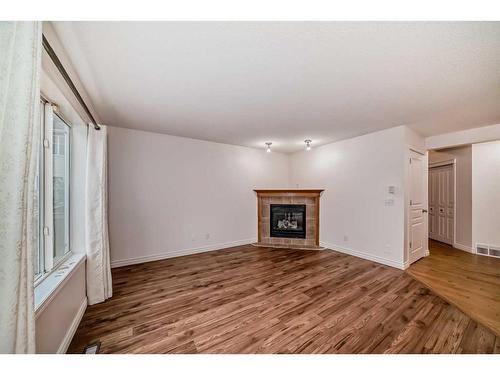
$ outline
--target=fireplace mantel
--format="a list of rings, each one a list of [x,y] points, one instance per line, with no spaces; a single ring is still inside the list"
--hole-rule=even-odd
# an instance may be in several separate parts
[[[321,195],[321,193],[325,190],[323,189],[254,189],[254,193],[255,192],[259,195],[281,195],[285,194],[300,195],[304,196],[304,194],[309,195]]]
[[[313,249],[322,249],[319,245],[319,202],[323,189],[253,189],[257,196],[258,224],[258,242],[254,245],[265,247],[288,248]],[[306,205],[305,222],[306,238],[291,238],[275,237],[271,236],[271,205]]]

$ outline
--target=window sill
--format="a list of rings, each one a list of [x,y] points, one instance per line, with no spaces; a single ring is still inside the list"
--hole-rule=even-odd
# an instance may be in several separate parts
[[[36,284],[34,293],[35,307],[35,312],[36,318],[44,310],[62,287],[69,279],[71,274],[84,262],[86,258],[85,254],[77,253],[72,255],[61,264],[37,285]]]

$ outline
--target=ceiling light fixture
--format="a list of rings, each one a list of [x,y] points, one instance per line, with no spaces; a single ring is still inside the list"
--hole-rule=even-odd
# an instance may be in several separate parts
[[[306,149],[307,151],[311,150],[311,145],[312,141],[308,139],[304,141],[306,144]]]
[[[267,147],[266,150],[266,152],[269,153],[271,152],[271,148],[272,142],[267,142],[265,143]]]

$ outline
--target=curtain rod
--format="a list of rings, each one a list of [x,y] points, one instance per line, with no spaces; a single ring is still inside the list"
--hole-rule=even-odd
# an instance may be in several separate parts
[[[42,33],[42,38],[43,46],[46,51],[53,62],[61,74],[74,95],[87,114],[91,120],[93,125],[96,130],[100,130],[100,127],[87,106],[67,72],[53,49],[44,35]]]

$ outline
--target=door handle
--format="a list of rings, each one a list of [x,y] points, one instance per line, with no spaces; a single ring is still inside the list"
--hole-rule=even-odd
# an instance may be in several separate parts
[[[422,209],[422,213],[426,213],[429,211],[426,209]]]

